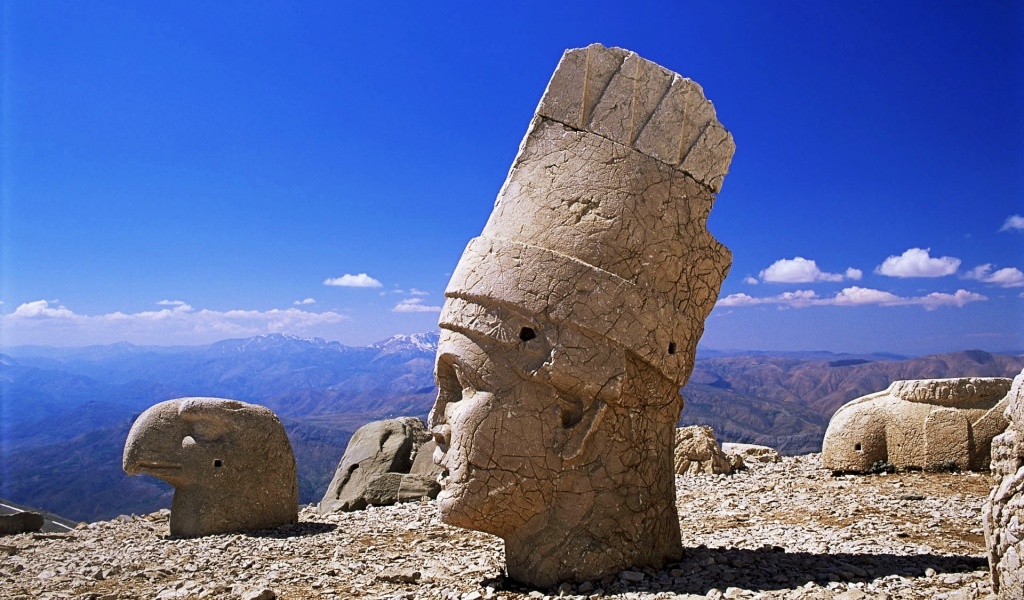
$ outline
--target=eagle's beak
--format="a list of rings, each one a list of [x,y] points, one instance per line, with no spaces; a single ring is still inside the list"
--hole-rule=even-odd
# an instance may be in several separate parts
[[[129,476],[143,473],[155,476],[162,479],[166,476],[181,471],[182,467],[179,458],[183,428],[176,404],[160,403],[143,412],[135,422],[129,432],[125,445],[122,467]]]

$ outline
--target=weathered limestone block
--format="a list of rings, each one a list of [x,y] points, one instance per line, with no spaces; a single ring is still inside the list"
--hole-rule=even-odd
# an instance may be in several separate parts
[[[370,505],[388,505],[403,501],[418,500],[424,496],[435,498],[441,486],[436,481],[440,468],[428,469],[422,465],[430,457],[422,458],[420,448],[432,441],[422,420],[412,417],[400,418],[371,422],[358,429],[352,437],[340,462],[335,475],[318,507],[319,513],[360,510]],[[420,465],[420,471],[409,475],[414,463]]]
[[[145,473],[166,481],[175,487],[170,519],[171,535],[192,536],[263,529],[298,522],[298,484],[293,451],[283,426],[271,410],[261,406],[228,399],[193,397],[160,402],[143,412],[134,423],[128,435],[123,456],[123,469],[130,475]]]
[[[44,517],[39,513],[26,511],[8,515],[0,515],[0,535],[12,535],[16,534],[40,531],[44,524]]]
[[[438,508],[444,522],[504,538],[509,577],[542,588],[564,580],[593,580],[629,567],[660,566],[682,555],[674,496],[673,441],[682,403],[679,390],[692,372],[695,348],[731,262],[731,253],[706,230],[706,220],[733,153],[733,143],[697,84],[625,50],[594,45],[565,52],[548,86],[481,235],[470,241],[446,289],[436,367],[439,394],[430,416],[437,445],[435,460],[446,470]]]
[[[720,445],[724,452],[729,455],[736,455],[742,458],[745,464],[756,463],[774,463],[781,462],[782,458],[778,451],[773,448],[761,445],[737,443],[724,443]]]
[[[1006,431],[992,440],[991,450],[992,454],[991,469],[995,484],[983,509],[983,522],[994,589],[1001,600],[1024,598],[1024,370],[1014,380],[1006,399],[1007,408],[1005,414],[1009,421]]]
[[[745,467],[743,460],[739,455],[727,455],[718,445],[712,428],[707,426],[689,426],[676,429],[674,456],[675,473],[684,475],[703,474],[730,474]]]
[[[877,465],[887,463],[898,468],[985,470],[989,468],[991,440],[1006,428],[1005,397],[1012,380],[1005,378],[971,378],[895,381],[885,390],[856,399],[841,407],[831,419],[823,441],[822,464],[835,472],[865,472]]]

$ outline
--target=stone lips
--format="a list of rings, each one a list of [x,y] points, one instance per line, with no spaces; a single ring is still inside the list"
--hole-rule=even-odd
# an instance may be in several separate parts
[[[831,419],[823,441],[822,459],[824,466],[838,472],[865,472],[878,465],[887,464],[900,468],[986,470],[989,465],[991,440],[1006,428],[1007,422],[1003,414],[1006,404],[1005,395],[1012,381],[1005,378],[955,378],[893,382],[886,390],[856,399],[841,407]]]
[[[298,511],[298,486],[294,454],[284,428],[273,412],[262,406],[220,398],[188,397],[158,403],[141,414],[129,431],[123,455],[123,469],[130,475],[145,473],[166,481],[175,487],[170,520],[171,535],[193,536],[270,528],[296,522]]]
[[[1010,422],[1006,431],[993,439],[991,446],[992,459],[991,469],[995,484],[984,506],[982,518],[993,584],[1000,600],[1018,600],[1024,596],[1024,370],[1014,380],[1011,388],[1006,397],[1006,416]]]

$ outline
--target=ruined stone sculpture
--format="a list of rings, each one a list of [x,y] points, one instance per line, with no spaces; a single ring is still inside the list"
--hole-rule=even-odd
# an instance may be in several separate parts
[[[996,482],[983,509],[983,522],[994,589],[1000,600],[1017,600],[1024,597],[1024,370],[1014,380],[1006,399],[1006,418],[1010,421],[1007,430],[992,441],[992,450],[991,471]]]
[[[763,463],[777,463],[782,461],[782,458],[778,451],[768,446],[751,444],[737,443],[721,443],[721,449],[728,455],[734,455],[738,456],[743,460],[744,464]]]
[[[482,234],[469,243],[447,287],[436,366],[439,394],[430,416],[438,447],[434,458],[446,471],[438,501],[441,518],[450,524],[503,537],[509,577],[534,586],[598,578],[631,566],[659,566],[682,555],[674,492],[672,444],[683,400],[678,392],[692,371],[696,345],[731,262],[731,253],[706,230],[706,220],[735,148],[731,136],[720,124],[699,85],[625,50],[594,45],[565,52],[544,94]]]
[[[684,475],[705,474],[729,474],[745,468],[744,460],[738,454],[728,455],[718,445],[712,427],[695,425],[676,429],[674,459],[675,473]]]
[[[424,497],[434,498],[441,488],[436,480],[439,469],[428,460],[434,446],[425,426],[419,418],[400,417],[393,419],[371,422],[359,428],[352,437],[323,498],[318,506],[319,513],[360,510],[370,505],[390,505],[400,502],[418,500]]]
[[[128,475],[145,473],[166,481],[175,487],[170,519],[170,534],[180,536],[194,536],[271,528],[297,522],[298,506],[298,487],[294,455],[284,428],[272,411],[262,406],[218,398],[182,398],[158,403],[141,414],[130,429],[124,449],[123,468]]]
[[[984,470],[989,468],[991,440],[1007,427],[1004,398],[1012,380],[1004,378],[956,378],[947,379],[895,381],[886,390],[858,398],[841,407],[832,417],[824,437],[822,455],[823,466],[836,472],[865,472],[882,465],[890,465],[897,468],[919,468],[933,470]]]

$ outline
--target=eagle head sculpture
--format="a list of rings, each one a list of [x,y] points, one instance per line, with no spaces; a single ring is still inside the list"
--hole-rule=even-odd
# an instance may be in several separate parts
[[[297,522],[298,488],[294,453],[281,422],[272,411],[262,406],[221,398],[190,397],[165,401],[152,406],[140,415],[129,432],[123,453],[123,469],[129,475],[148,474],[170,483],[175,489],[170,518],[170,534],[177,536],[194,536],[271,528]]]

